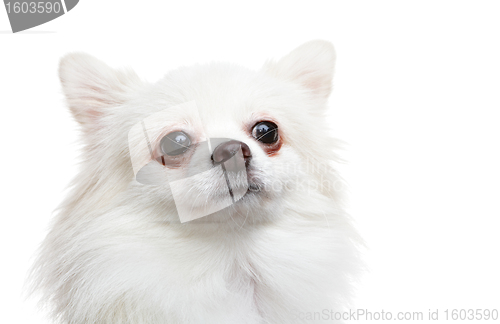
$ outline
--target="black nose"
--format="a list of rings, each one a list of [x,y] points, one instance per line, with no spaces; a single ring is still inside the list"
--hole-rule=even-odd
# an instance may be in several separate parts
[[[231,140],[220,144],[215,148],[211,157],[214,163],[221,163],[226,161],[233,157],[237,153],[241,147],[244,159],[247,165],[251,158],[252,157],[250,149],[247,144],[240,141],[235,140]]]

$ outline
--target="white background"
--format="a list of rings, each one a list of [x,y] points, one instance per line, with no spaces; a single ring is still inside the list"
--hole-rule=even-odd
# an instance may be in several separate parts
[[[240,2],[107,1],[83,0],[67,15],[23,33],[11,34],[5,9],[0,8],[0,78],[1,140],[0,323],[47,323],[36,309],[34,301],[23,301],[21,294],[23,282],[34,251],[44,236],[53,211],[63,199],[66,186],[77,171],[78,155],[77,126],[64,106],[57,74],[58,59],[66,53],[75,50],[88,52],[116,67],[132,66],[145,80],[155,81],[171,68],[216,60],[233,62],[257,69],[268,58],[279,58],[305,41],[320,38],[333,42],[338,52],[337,70],[329,120],[335,136],[349,143],[342,155],[349,161],[341,170],[350,185],[350,211],[369,247],[365,257],[371,270],[360,281],[354,307],[377,311],[427,311],[458,308],[500,308],[499,218],[500,212],[500,3],[496,1],[376,1]]]

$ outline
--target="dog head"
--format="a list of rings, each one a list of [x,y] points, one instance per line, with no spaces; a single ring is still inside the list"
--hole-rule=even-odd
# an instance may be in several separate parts
[[[304,191],[331,192],[323,184],[313,187],[306,183],[324,175],[327,161],[332,158],[332,142],[328,135],[324,117],[326,102],[332,87],[335,53],[331,44],[323,41],[312,41],[299,47],[277,62],[267,62],[259,72],[232,65],[215,63],[202,66],[185,67],[172,71],[159,81],[153,84],[141,81],[134,72],[113,69],[89,55],[77,53],[68,55],[61,61],[60,76],[68,104],[76,120],[81,124],[85,146],[85,168],[80,176],[85,180],[88,195],[96,209],[117,197],[136,202],[138,206],[163,210],[162,217],[169,220],[226,221],[227,217],[244,219],[253,222],[267,220],[280,214],[278,210],[287,204],[300,203],[300,197],[308,194]]]

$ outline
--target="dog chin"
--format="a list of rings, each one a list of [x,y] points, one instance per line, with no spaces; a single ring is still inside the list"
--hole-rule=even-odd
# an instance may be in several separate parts
[[[208,224],[212,223],[221,225],[235,226],[239,228],[245,224],[250,224],[267,223],[276,217],[279,213],[278,211],[281,204],[281,199],[273,192],[268,192],[262,184],[253,183],[249,183],[247,190],[242,197],[227,206],[227,198],[216,197],[206,198],[211,201],[212,206],[222,206],[219,210],[199,218],[190,220],[188,224]],[[203,210],[204,206],[193,207],[191,204],[191,208],[199,208]]]

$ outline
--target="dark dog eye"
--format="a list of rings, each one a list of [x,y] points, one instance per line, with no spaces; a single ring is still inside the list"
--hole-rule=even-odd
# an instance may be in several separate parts
[[[277,142],[278,138],[278,127],[275,123],[267,121],[263,121],[255,125],[252,131],[252,136],[259,141],[266,144],[272,144]]]
[[[161,139],[160,143],[161,153],[171,156],[179,155],[187,151],[190,145],[191,145],[191,141],[189,137],[186,133],[180,131],[172,132],[165,136]]]

